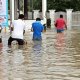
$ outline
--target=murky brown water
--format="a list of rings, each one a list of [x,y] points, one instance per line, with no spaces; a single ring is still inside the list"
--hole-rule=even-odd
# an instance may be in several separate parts
[[[12,48],[8,48],[7,45],[7,41],[9,36],[8,32],[7,34],[4,33],[2,38],[3,40],[3,46],[4,47],[0,48],[0,80],[80,80],[80,29],[79,27],[75,27],[71,30],[68,30],[61,34],[57,34],[55,30],[47,30],[47,32],[43,33],[43,41],[41,42],[34,42],[30,39],[32,39],[32,33],[28,31],[25,35],[25,40],[27,40],[28,44],[23,47],[24,48],[20,48],[14,43],[12,44]]]

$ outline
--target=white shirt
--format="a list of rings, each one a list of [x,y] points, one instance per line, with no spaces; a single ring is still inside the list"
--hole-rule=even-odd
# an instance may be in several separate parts
[[[24,20],[19,19],[17,20],[16,20],[12,23],[13,29],[12,34],[12,38],[24,39],[23,38],[23,31],[25,30],[26,26],[24,22],[22,21]]]

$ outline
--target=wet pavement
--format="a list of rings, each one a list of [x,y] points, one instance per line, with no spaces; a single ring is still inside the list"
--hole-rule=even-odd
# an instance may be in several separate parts
[[[10,49],[7,45],[7,41],[10,35],[9,33],[3,33],[2,35],[3,46],[0,46],[0,80],[80,80],[80,28],[78,27],[74,27],[73,29],[69,30],[65,30],[65,32],[58,35],[54,29],[49,29],[45,32],[42,34],[43,38],[42,42],[36,41],[38,42],[33,42],[32,39],[32,32],[28,31],[26,32],[25,37],[25,41],[27,41],[27,45],[26,43],[23,47],[18,46],[15,42],[12,43],[12,47]]]

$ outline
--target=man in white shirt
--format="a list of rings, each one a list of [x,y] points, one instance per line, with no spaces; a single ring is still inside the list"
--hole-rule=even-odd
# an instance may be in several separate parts
[[[18,20],[14,20],[14,22],[13,22],[11,27],[12,33],[12,34],[8,40],[8,45],[11,45],[11,42],[15,40],[17,41],[19,45],[23,45],[24,43],[23,34],[25,30],[26,26],[24,22],[23,23],[24,16],[25,15],[21,14],[20,13],[19,18]]]

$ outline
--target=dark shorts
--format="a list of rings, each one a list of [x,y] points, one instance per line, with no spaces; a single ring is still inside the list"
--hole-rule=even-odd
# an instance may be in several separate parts
[[[62,33],[64,30],[65,29],[57,29],[57,33]]]
[[[17,41],[19,45],[23,45],[24,44],[24,40],[23,39],[19,39],[10,37],[8,40],[8,45],[11,45],[12,41],[16,40]]]

